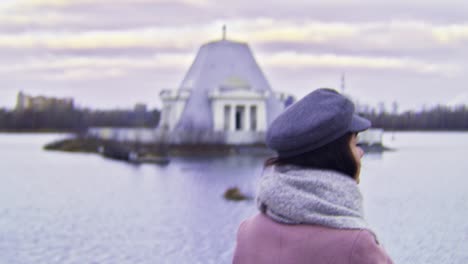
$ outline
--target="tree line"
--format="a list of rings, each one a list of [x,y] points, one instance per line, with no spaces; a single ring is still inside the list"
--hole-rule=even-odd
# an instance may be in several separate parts
[[[60,131],[81,132],[85,131],[90,127],[157,127],[160,119],[160,110],[143,111],[123,110],[103,110],[73,109],[65,110],[49,109],[41,111],[33,110],[27,110],[21,111],[0,109],[0,130],[7,131]]]
[[[431,130],[440,131],[453,130],[455,131],[468,130],[468,110],[467,106],[448,107],[446,106],[438,106],[433,108],[416,112],[417,111],[408,111],[401,113],[376,112],[375,110],[361,113],[361,115],[371,120],[373,128],[382,128],[385,130]]]
[[[160,119],[160,111],[155,109],[150,111],[118,110],[104,110],[72,109],[66,110],[50,109],[42,111],[32,110],[17,111],[13,110],[0,109],[0,130],[7,131],[61,131],[80,132],[85,131],[90,127],[141,127],[154,128],[158,126]],[[408,111],[401,113],[389,113],[385,111],[378,112],[374,110],[370,110],[359,113],[363,116],[371,120],[373,127],[388,130],[468,130],[468,107],[464,106],[454,107],[438,106],[434,108],[420,111]]]

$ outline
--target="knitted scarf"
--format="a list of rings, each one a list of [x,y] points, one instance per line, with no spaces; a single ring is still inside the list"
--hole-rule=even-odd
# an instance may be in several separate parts
[[[355,180],[341,173],[329,170],[318,170],[287,165],[289,166],[273,166],[266,168],[260,181],[257,199],[257,205],[259,209],[265,213],[275,221],[287,224],[311,224],[324,226],[341,229],[368,229],[367,224],[363,218],[362,197]]]

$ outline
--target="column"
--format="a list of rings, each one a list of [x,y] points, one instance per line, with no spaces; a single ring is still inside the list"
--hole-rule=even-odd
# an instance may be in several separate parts
[[[258,129],[258,116],[257,118],[258,112],[257,110],[258,108],[256,104],[252,104],[250,107],[250,125],[251,131],[257,131]]]
[[[223,111],[222,116],[222,131],[226,131],[224,132],[230,131],[231,119],[231,111],[232,113],[231,105],[227,104],[223,104],[222,107]]]
[[[250,111],[250,105],[246,104],[245,106],[245,110],[244,115],[245,115],[244,122],[244,131],[251,131],[251,123],[250,116],[251,118]]]

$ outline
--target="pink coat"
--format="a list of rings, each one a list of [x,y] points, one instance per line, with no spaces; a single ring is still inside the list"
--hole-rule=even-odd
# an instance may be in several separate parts
[[[366,230],[360,229],[349,230],[341,229],[337,229],[314,225],[287,225],[275,222],[265,215],[261,213],[253,217],[242,222],[239,228],[237,238],[237,244],[234,255],[233,264],[319,264],[392,264],[391,260],[384,250],[376,241],[372,233]]]

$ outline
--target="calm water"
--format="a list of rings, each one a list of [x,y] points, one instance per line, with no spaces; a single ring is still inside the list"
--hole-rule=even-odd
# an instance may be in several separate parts
[[[236,203],[223,200],[222,194],[226,188],[236,185],[253,195],[263,159],[259,157],[197,158],[178,158],[165,167],[150,165],[136,166],[104,159],[96,155],[47,152],[41,149],[42,145],[61,136],[57,135],[22,135],[0,134],[0,264],[35,263],[230,263],[235,240],[236,228],[240,221],[256,212],[253,201]],[[364,195],[366,216],[395,263],[468,263],[468,133],[397,133],[393,140],[390,134],[384,135],[387,145],[395,147],[398,151],[366,156],[363,162],[361,188]]]

